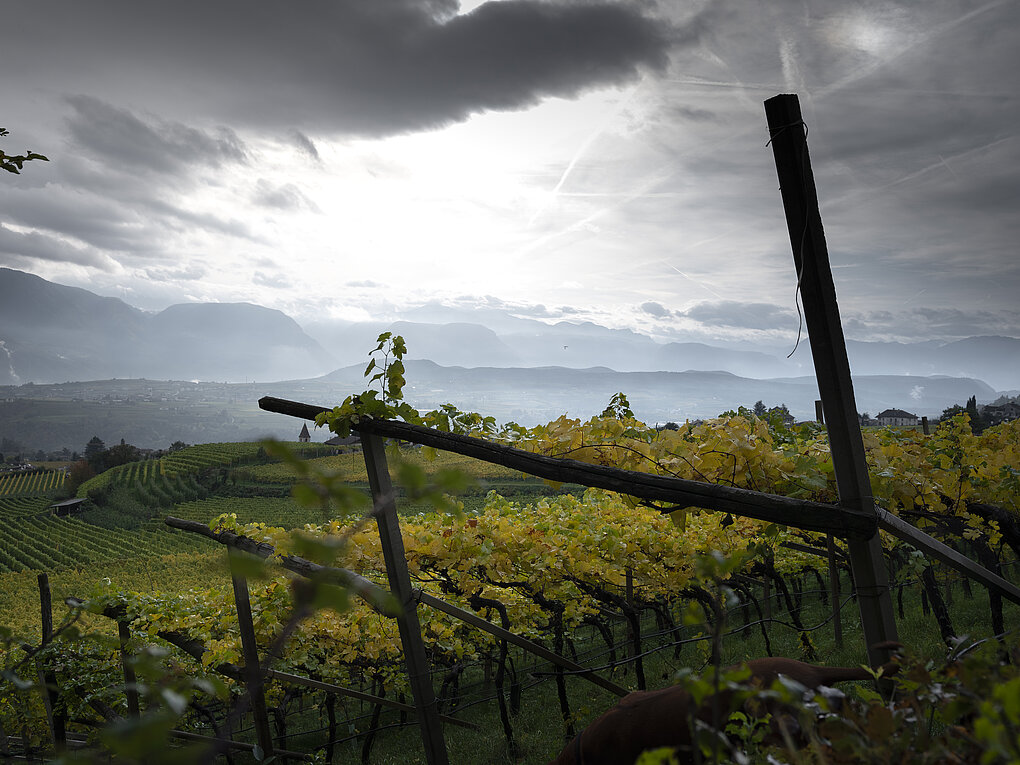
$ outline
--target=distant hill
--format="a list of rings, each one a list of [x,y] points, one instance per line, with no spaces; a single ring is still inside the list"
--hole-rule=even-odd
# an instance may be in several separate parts
[[[117,299],[100,297],[85,290],[62,286],[22,272],[0,268],[0,384],[39,383],[112,378],[196,379],[233,382],[308,379],[342,366],[364,365],[379,333],[388,330],[403,335],[408,345],[408,359],[429,360],[445,367],[482,368],[523,368],[556,367],[578,370],[602,367],[620,372],[726,372],[742,378],[787,379],[814,374],[808,339],[791,359],[788,350],[764,346],[724,347],[697,342],[662,343],[632,330],[607,328],[594,323],[548,322],[515,315],[506,308],[463,308],[430,304],[407,310],[397,321],[343,322],[324,318],[301,325],[281,312],[249,304],[177,304],[157,314],[145,313]],[[982,380],[998,391],[1020,388],[1020,339],[1007,337],[974,337],[949,342],[933,341],[912,344],[848,341],[847,346],[854,377],[884,375],[927,377],[937,375]],[[898,401],[889,405],[900,409],[910,402]]]
[[[93,434],[110,444],[122,438],[139,447],[165,448],[177,440],[193,443],[248,440],[269,435],[293,441],[302,423],[292,418],[259,410],[256,401],[266,395],[329,407],[366,388],[361,362],[313,379],[238,384],[121,380],[0,388],[0,437],[16,443],[29,452],[67,447],[80,452]],[[528,426],[547,422],[561,415],[586,419],[601,412],[616,392],[624,391],[638,417],[649,424],[709,418],[761,399],[768,406],[786,404],[798,419],[812,419],[818,392],[813,376],[756,380],[722,372],[618,372],[602,366],[580,370],[557,367],[513,368],[440,366],[431,361],[409,360],[406,365],[406,400],[424,411],[446,403]],[[854,382],[859,411],[874,415],[886,408],[902,408],[921,416],[935,417],[952,404],[961,403],[974,394],[981,404],[995,400],[996,392],[983,382],[962,378],[901,376],[860,376]],[[324,432],[315,430],[313,440],[325,440]]]
[[[584,419],[601,412],[616,392],[625,392],[638,418],[650,423],[713,417],[742,405],[750,407],[759,399],[771,406],[785,403],[798,419],[813,419],[818,390],[813,376],[756,380],[722,372],[618,372],[603,366],[580,370],[560,367],[516,368],[479,368],[443,367],[427,361],[406,361],[406,399],[419,409],[431,409],[449,401],[463,409],[481,411],[501,421],[513,420],[525,424],[544,422],[563,414]],[[862,376],[853,380],[859,410],[874,415],[886,408],[902,408],[921,416],[937,417],[945,408],[975,395],[981,403],[993,400],[997,392],[979,379],[888,375],[884,376]],[[339,369],[317,380],[301,381],[300,388],[308,403],[321,403],[309,397],[320,394],[330,403],[364,387],[361,365]]]
[[[980,378],[1000,391],[1020,386],[1020,339],[994,336],[978,336],[950,342],[932,341],[914,344],[847,341],[847,347],[853,373],[857,375],[888,374],[939,375]]]
[[[143,312],[118,299],[101,297],[88,291],[54,284],[31,274],[0,267],[0,384],[40,383],[120,377],[181,378],[232,381],[285,379],[324,373],[337,363],[290,318],[281,312],[249,304],[181,304],[154,315]]]

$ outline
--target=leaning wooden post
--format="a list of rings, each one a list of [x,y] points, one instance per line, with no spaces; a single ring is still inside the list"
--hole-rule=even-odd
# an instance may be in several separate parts
[[[832,535],[826,535],[828,568],[830,584],[830,594],[835,642],[838,647],[843,647],[843,636],[840,601],[841,596],[840,587],[840,574],[836,558],[835,541]]]
[[[818,204],[799,101],[796,95],[778,95],[765,101],[765,109],[798,277],[798,282],[830,444],[841,507],[871,513],[875,511],[846,349]],[[890,651],[876,648],[876,644],[898,640],[887,573],[883,564],[883,551],[877,531],[867,542],[848,538],[848,549],[870,662],[876,666],[887,660]]]
[[[264,689],[264,674],[261,667],[258,655],[247,581],[245,577],[234,574],[232,578],[232,582],[245,667],[245,679],[258,742],[263,758],[273,757],[274,746],[267,712]]]
[[[137,719],[140,713],[139,697],[137,687],[137,678],[131,660],[129,641],[130,641],[130,632],[129,623],[125,620],[118,620],[118,632],[120,647],[121,662],[125,680],[126,694],[126,699],[129,717]]]
[[[375,508],[374,513],[378,524],[390,591],[400,602],[401,614],[396,617],[411,688],[416,708],[427,761],[431,765],[447,765],[448,758],[439,714],[418,618],[415,592],[411,585],[382,437],[361,431],[364,458]]]
[[[66,746],[66,722],[64,714],[58,708],[57,680],[55,674],[47,661],[47,667],[39,667],[39,680],[43,690],[44,707],[55,750],[62,753]],[[47,573],[41,573],[36,576],[40,595],[41,621],[41,645],[44,646],[51,642],[53,635],[52,608],[51,592]]]

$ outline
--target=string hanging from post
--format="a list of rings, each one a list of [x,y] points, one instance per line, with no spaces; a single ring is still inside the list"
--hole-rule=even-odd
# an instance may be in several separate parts
[[[798,348],[801,340],[803,327],[803,314],[800,304],[801,283],[804,270],[804,262],[803,253],[809,226],[807,215],[808,211],[805,207],[805,221],[799,249],[800,257],[800,266],[798,270],[795,292],[795,305],[798,315],[798,330],[795,345],[786,358],[791,358]],[[778,135],[790,128],[798,126],[803,126],[805,142],[809,132],[807,124],[801,119],[770,131],[770,139],[765,143],[766,149]]]

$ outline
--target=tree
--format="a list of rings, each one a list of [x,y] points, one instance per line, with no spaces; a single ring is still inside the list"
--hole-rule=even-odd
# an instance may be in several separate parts
[[[0,149],[0,167],[5,170],[15,174],[19,174],[23,168],[24,162],[36,160],[49,161],[47,157],[27,150],[25,154],[21,155],[9,155]],[[9,135],[9,131],[4,128],[0,127],[0,138]]]
[[[84,458],[95,471],[101,472],[102,468],[101,466],[106,449],[104,442],[97,436],[93,436],[87,444],[84,451]]]
[[[762,400],[758,400],[754,405],[753,410],[754,415],[762,419],[766,414],[767,410]]]
[[[976,435],[981,433],[986,428],[986,424],[978,409],[976,401],[976,396],[971,396],[968,400],[964,411],[969,415],[972,432]]]
[[[184,442],[180,440],[177,440],[172,443],[169,448],[169,451],[172,452],[178,451],[187,447],[189,445]]]
[[[948,421],[953,417],[966,411],[964,408],[957,404],[943,410],[942,414],[940,416],[940,421]]]
[[[619,419],[634,418],[634,414],[630,407],[629,401],[623,392],[618,392],[612,398],[609,404],[604,410],[601,415],[602,418],[614,418]]]
[[[70,466],[64,488],[69,496],[74,496],[79,486],[90,478],[94,476],[95,474],[90,464],[82,458]]]
[[[130,444],[126,444],[123,438],[120,444],[110,448],[103,456],[103,468],[107,469],[138,460],[140,456],[139,451],[136,447]]]

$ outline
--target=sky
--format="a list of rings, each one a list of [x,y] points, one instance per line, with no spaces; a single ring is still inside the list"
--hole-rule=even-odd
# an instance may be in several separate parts
[[[251,302],[285,311],[302,323],[327,320],[390,320],[421,304],[494,309],[545,321],[591,321],[671,340],[789,344],[797,335],[796,279],[762,101],[781,92],[799,95],[845,331],[850,339],[913,341],[993,334],[1020,337],[1020,204],[1019,0],[902,2],[697,0],[690,2],[551,0],[388,0],[175,2],[8,0],[0,64],[3,79],[0,147],[10,155],[32,150],[50,158],[0,179],[0,264],[155,310],[188,301]]]

